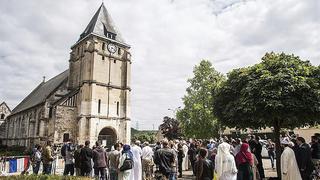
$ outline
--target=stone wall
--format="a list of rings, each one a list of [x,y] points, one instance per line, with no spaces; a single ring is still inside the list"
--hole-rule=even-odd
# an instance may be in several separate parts
[[[74,140],[76,140],[78,135],[77,134],[78,127],[77,120],[77,109],[76,107],[60,106],[56,106],[55,112],[54,123],[54,143],[63,143],[63,137],[65,133],[69,133],[69,137],[73,139]]]

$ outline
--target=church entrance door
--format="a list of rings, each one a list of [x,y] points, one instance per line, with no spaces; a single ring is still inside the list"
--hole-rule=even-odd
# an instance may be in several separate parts
[[[105,127],[107,128],[103,128],[100,132],[98,136],[98,140],[102,145],[104,148],[105,146],[110,149],[111,149],[111,145],[112,146],[116,143],[117,137],[115,130],[114,130],[111,128]]]

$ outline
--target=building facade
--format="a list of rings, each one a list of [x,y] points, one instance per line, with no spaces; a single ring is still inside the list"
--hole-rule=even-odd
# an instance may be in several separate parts
[[[43,143],[48,140],[52,140],[56,143],[61,143],[69,139],[73,139],[76,143],[83,144],[85,140],[89,140],[93,143],[98,140],[109,147],[116,142],[130,143],[130,92],[131,62],[130,46],[126,44],[117,30],[104,4],[102,4],[94,15],[77,42],[71,48],[69,63],[69,69],[49,80],[41,83],[19,104],[14,108],[4,124],[6,129],[3,142],[8,145],[14,145],[29,146],[39,143]]]

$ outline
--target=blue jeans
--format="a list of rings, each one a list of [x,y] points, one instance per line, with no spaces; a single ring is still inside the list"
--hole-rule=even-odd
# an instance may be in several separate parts
[[[172,180],[176,180],[176,173],[175,172],[171,172],[169,175],[169,178],[167,179]]]
[[[273,169],[274,167],[275,152],[274,151],[268,151],[268,154],[271,161],[271,165]]]
[[[35,164],[33,166],[33,173],[37,175],[38,174],[41,162],[42,161],[37,161],[39,162],[35,162]]]
[[[47,174],[50,175],[51,173],[52,168],[52,164],[43,164],[43,174]]]

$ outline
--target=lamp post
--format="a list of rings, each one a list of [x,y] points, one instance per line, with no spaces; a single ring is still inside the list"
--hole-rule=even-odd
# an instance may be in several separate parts
[[[169,111],[172,111],[174,117],[176,120],[176,113],[180,108],[181,110],[181,106],[180,106],[176,108],[171,109],[173,108],[168,108]]]

